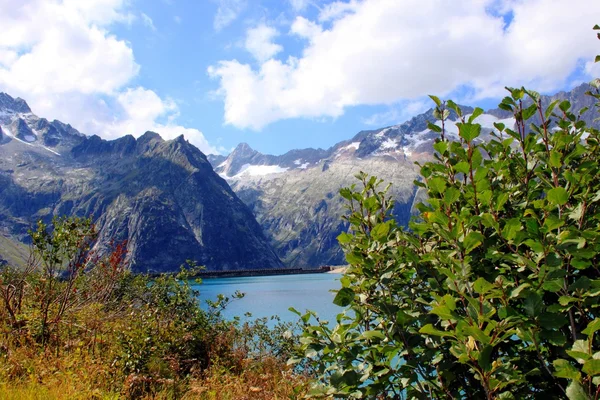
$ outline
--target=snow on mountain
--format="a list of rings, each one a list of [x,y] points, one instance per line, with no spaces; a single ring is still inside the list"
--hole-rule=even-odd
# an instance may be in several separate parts
[[[0,92],[0,128],[4,132],[4,136],[0,138],[2,143],[5,144],[12,142],[17,146],[23,144],[28,145],[31,149],[39,150],[43,153],[56,155],[60,155],[62,150],[70,148],[80,142],[85,136],[69,125],[56,120],[51,122],[34,114],[25,101],[19,98],[14,98],[7,94]]]
[[[276,174],[285,172],[290,168],[281,167],[277,165],[256,165],[244,164],[240,170],[233,178],[234,179],[239,178],[245,175],[248,176],[264,176],[272,174]]]

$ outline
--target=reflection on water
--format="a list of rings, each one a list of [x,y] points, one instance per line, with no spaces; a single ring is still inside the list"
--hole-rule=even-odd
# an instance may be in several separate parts
[[[330,291],[340,289],[339,274],[320,273],[314,274],[286,275],[230,278],[216,278],[204,279],[202,284],[193,287],[200,291],[201,300],[214,300],[221,294],[229,297],[238,290],[246,294],[243,299],[233,301],[224,312],[225,318],[231,318],[235,316],[243,317],[246,312],[250,312],[253,318],[279,316],[282,321],[297,321],[297,316],[287,309],[292,306],[302,313],[308,309],[316,312],[320,318],[335,322],[335,317],[342,309],[332,303],[335,294]],[[206,307],[205,301],[202,306]]]

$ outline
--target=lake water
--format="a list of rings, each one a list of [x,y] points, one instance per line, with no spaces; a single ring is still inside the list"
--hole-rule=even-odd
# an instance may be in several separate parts
[[[335,294],[330,291],[339,289],[341,274],[323,273],[312,274],[284,275],[228,278],[212,278],[204,279],[202,283],[193,287],[200,291],[200,298],[204,307],[206,307],[205,299],[216,300],[218,293],[230,297],[236,290],[245,293],[245,297],[230,303],[224,312],[225,318],[231,318],[235,316],[243,317],[246,312],[252,313],[252,318],[279,316],[282,321],[297,321],[298,317],[287,309],[293,307],[303,313],[308,309],[316,312],[320,318],[335,322],[335,316],[343,310],[332,302]]]

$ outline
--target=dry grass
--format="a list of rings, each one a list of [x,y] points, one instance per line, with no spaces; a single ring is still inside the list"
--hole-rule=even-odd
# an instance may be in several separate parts
[[[253,361],[245,361],[247,368],[239,374],[228,371],[221,367],[214,367],[204,373],[204,377],[191,380],[188,384],[176,391],[165,388],[160,391],[142,396],[141,399],[164,400],[178,399],[187,400],[203,399],[210,400],[241,400],[296,399],[303,398],[308,388],[309,378],[292,372],[284,365],[274,360],[264,360],[260,363]],[[90,399],[107,400],[127,398],[125,391],[119,392],[110,392],[105,388],[90,386],[89,376],[93,376],[93,372],[88,373],[88,377],[81,376],[82,371],[56,371],[50,376],[46,375],[42,376],[36,375],[8,383],[0,381],[0,400],[85,400]]]
[[[219,400],[225,400],[298,399],[303,398],[307,391],[309,380],[307,376],[293,373],[288,367],[273,359],[264,359],[260,363],[247,361],[242,374],[232,374],[218,367],[213,368],[208,371],[204,379],[193,381],[190,385],[190,389],[182,399],[188,400],[196,399]]]

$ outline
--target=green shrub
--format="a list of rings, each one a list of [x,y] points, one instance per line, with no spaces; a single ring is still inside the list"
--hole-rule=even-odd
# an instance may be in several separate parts
[[[445,127],[451,111],[457,115],[460,141],[450,142],[441,127],[431,124],[429,128],[441,134],[434,146],[436,160],[420,166],[422,179],[415,183],[428,194],[427,203],[417,205],[421,215],[405,230],[389,217],[393,203],[377,179],[361,172],[362,189],[346,188],[339,193],[347,200],[352,233],[338,237],[350,265],[333,302],[348,309],[337,316],[337,325],[309,324],[310,313],[304,316],[303,355],[311,360],[320,378],[312,392],[313,396],[410,398],[531,399],[563,398],[576,399],[597,399],[600,394],[600,132],[587,126],[579,115],[592,110],[571,111],[569,101],[555,102],[543,108],[538,92],[508,88],[509,95],[503,99],[500,108],[512,112],[516,121],[515,128],[496,123],[492,141],[479,140],[482,128],[476,121],[481,108],[466,116],[455,103],[432,97],[436,105],[435,114]],[[597,90],[590,94],[600,100]]]
[[[101,257],[95,250],[95,228],[89,219],[69,217],[53,219],[52,229],[41,222],[31,234],[33,242],[30,260],[23,268],[1,267],[0,272],[0,398],[28,397],[30,393],[41,393],[38,397],[109,398],[170,398],[195,397],[194,392],[204,393],[209,388],[225,398],[231,393],[240,393],[249,382],[266,399],[272,393],[303,393],[306,377],[292,374],[285,364],[297,340],[297,336],[285,334],[292,329],[291,325],[279,323],[272,329],[265,318],[242,324],[239,318],[229,321],[223,318],[222,312],[230,301],[243,296],[240,292],[231,297],[219,296],[206,310],[200,307],[199,292],[193,288],[190,278],[196,268],[183,268],[180,273],[152,276],[130,273],[125,267],[126,243],[109,243],[109,253]],[[239,379],[240,383],[229,387],[219,386],[221,378],[229,384]]]

